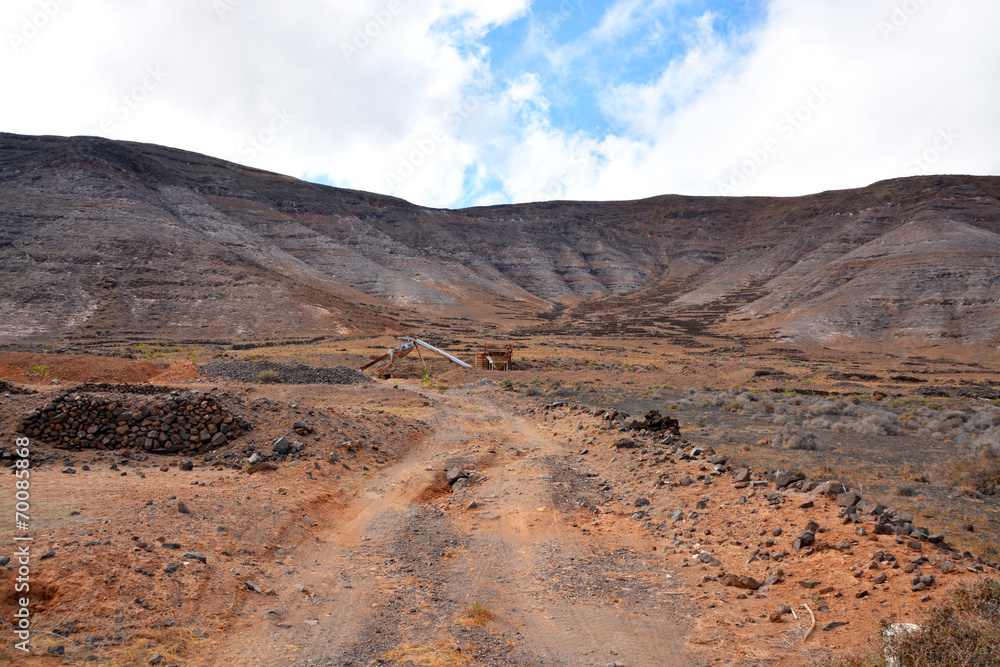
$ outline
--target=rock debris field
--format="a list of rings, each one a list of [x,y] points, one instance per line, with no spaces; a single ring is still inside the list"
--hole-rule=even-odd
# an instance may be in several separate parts
[[[313,367],[302,364],[286,364],[267,361],[218,361],[208,363],[200,368],[201,373],[205,378],[216,379],[233,380],[245,382],[259,382],[261,373],[272,373],[269,383],[284,384],[330,384],[334,385],[371,383],[371,379],[355,370],[344,366],[328,367]]]

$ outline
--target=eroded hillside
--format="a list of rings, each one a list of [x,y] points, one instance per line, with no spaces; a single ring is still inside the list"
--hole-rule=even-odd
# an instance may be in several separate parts
[[[0,134],[0,204],[1,338],[8,341],[88,341],[145,337],[237,341],[403,330],[428,316],[530,325],[558,318],[594,333],[657,335],[681,339],[693,333],[831,343],[906,337],[989,346],[1000,341],[1000,177],[919,177],[878,183],[862,189],[791,198],[658,197],[631,202],[548,202],[450,211],[424,208],[390,197],[317,185],[174,149],[87,137],[34,137]]]

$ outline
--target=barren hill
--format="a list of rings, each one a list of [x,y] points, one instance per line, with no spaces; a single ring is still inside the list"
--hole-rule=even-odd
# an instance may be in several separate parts
[[[991,346],[1000,343],[1000,177],[933,176],[891,180],[860,189],[789,198],[658,197],[628,202],[551,202],[454,210],[427,209],[392,197],[317,185],[176,149],[88,137],[0,136],[0,341],[54,341],[159,338],[229,340],[282,339],[320,335],[395,331],[426,315],[529,321],[543,315],[564,319],[587,331],[683,337],[694,333],[765,337],[828,343],[902,336]]]

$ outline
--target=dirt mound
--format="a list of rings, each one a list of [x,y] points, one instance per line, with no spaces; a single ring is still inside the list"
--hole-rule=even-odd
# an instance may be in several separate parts
[[[172,363],[168,370],[158,377],[156,381],[167,383],[178,383],[198,380],[200,378],[197,366],[194,361],[188,359],[184,359]]]
[[[151,362],[89,355],[2,352],[0,356],[0,378],[25,383],[47,383],[55,379],[65,382],[146,382],[162,373],[161,369]]]
[[[200,370],[203,376],[208,378],[234,380],[246,382],[258,382],[260,373],[270,372],[277,375],[271,375],[267,382],[285,384],[360,384],[373,382],[370,378],[352,369],[342,366],[317,368],[301,364],[284,364],[267,361],[221,361],[205,364]]]

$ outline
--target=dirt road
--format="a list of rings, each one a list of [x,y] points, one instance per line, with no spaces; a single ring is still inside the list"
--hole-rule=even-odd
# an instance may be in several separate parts
[[[246,624],[229,632],[213,657],[221,663],[255,665],[318,664],[513,665],[691,665],[683,649],[684,617],[669,589],[671,580],[647,537],[605,519],[584,501],[593,483],[569,464],[582,446],[540,431],[506,406],[502,395],[489,399],[481,392],[453,390],[441,395],[428,392],[431,431],[424,443],[356,490],[348,503],[310,512],[319,530],[313,541],[281,553],[291,587],[246,608]],[[475,480],[468,488],[451,493],[442,475],[448,467],[473,471]]]

